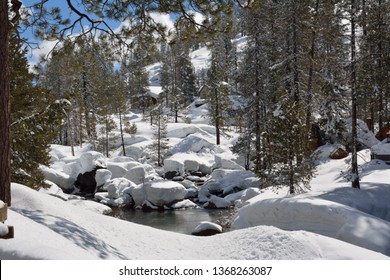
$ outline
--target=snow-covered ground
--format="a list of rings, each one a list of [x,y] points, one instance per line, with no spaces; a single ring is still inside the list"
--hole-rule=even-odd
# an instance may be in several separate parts
[[[9,210],[7,224],[15,227],[15,239],[1,240],[0,259],[295,259],[389,259],[390,251],[390,167],[383,162],[369,160],[370,152],[365,150],[359,153],[359,162],[361,169],[361,190],[352,189],[343,173],[348,169],[350,158],[339,160],[321,159],[318,164],[317,174],[311,183],[311,191],[302,195],[289,196],[286,189],[263,189],[255,191],[250,187],[251,195],[241,203],[233,224],[235,230],[210,237],[197,237],[159,230],[110,217],[103,214],[109,211],[108,207],[97,202],[72,199],[66,197],[54,187],[50,190],[37,192],[18,184],[12,184],[12,206]],[[89,148],[77,149],[75,158],[71,157],[69,147],[53,146],[52,158],[57,158],[52,167],[58,169],[68,162],[73,162]],[[211,175],[210,180],[219,178],[222,183],[228,185],[230,174],[237,174],[230,178],[246,179],[247,171],[218,169]],[[218,152],[220,156],[231,157],[229,153],[222,148]],[[171,126],[171,132],[178,128],[178,124]],[[88,166],[88,161],[84,158],[81,162]],[[193,128],[187,128],[190,132],[199,131]],[[174,132],[178,139],[184,136]],[[120,162],[123,158],[117,157],[115,161]],[[329,152],[329,146],[322,149]]]
[[[51,156],[52,162],[51,167],[41,167],[47,179],[67,190],[72,188],[78,174],[93,169],[97,164],[108,168],[97,172],[96,180],[104,184],[106,192],[99,195],[100,203],[79,199],[75,196],[64,194],[54,183],[50,189],[37,192],[18,184],[12,184],[12,203],[5,224],[15,226],[15,239],[0,240],[0,259],[129,259],[192,260],[217,259],[288,260],[361,259],[390,260],[390,166],[378,160],[370,161],[370,150],[359,152],[361,190],[352,189],[348,180],[349,157],[341,160],[331,160],[326,156],[335,147],[327,146],[322,147],[323,155],[318,162],[317,174],[311,182],[311,190],[304,194],[290,196],[287,189],[260,189],[261,183],[254,175],[240,167],[230,149],[238,135],[233,131],[222,134],[222,145],[215,145],[215,132],[207,118],[207,104],[198,107],[193,104],[188,107],[187,113],[192,122],[168,123],[169,150],[164,169],[156,167],[150,145],[153,141],[153,132],[148,122],[141,114],[129,113],[127,117],[138,126],[136,136],[125,135],[127,158],[123,156],[118,142],[109,159],[91,151],[91,146],[75,147],[75,156],[71,155],[71,148],[52,144]],[[234,205],[239,208],[232,225],[234,230],[209,237],[198,237],[160,230],[106,216],[110,209],[107,205],[120,205],[131,201],[137,205],[146,199],[151,206],[166,205],[160,199],[176,201],[195,189],[198,194],[199,200],[206,205],[227,206]],[[181,183],[169,184],[160,177],[167,171],[177,171],[182,177],[186,171],[200,171],[205,174],[206,181],[202,188],[196,189],[193,182],[186,180]],[[209,67],[210,52],[205,47],[190,54],[196,71]],[[158,88],[160,64],[156,63],[148,68],[151,87]],[[361,138],[369,145],[375,144],[366,132]],[[238,49],[243,49],[246,39],[237,40]],[[188,201],[182,199],[174,208],[178,205],[189,205]],[[2,225],[0,235],[6,231]],[[215,196],[220,192],[224,197]],[[113,134],[120,133],[117,128]]]

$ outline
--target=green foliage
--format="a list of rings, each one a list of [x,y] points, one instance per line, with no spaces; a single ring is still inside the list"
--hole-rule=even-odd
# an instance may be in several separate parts
[[[39,165],[49,165],[50,161],[49,150],[49,144],[58,136],[57,132],[61,126],[64,115],[64,111],[69,104],[66,100],[60,101],[56,101],[54,97],[49,92],[34,84],[35,75],[29,72],[27,60],[25,56],[26,52],[17,42],[17,38],[11,38],[11,55],[10,59],[11,63],[11,121],[12,145],[11,164],[12,180],[29,186],[33,188],[39,188],[44,186],[44,178],[39,169]]]
[[[129,134],[133,137],[136,135],[138,129],[136,123],[131,123],[128,119],[126,120],[125,121],[125,132]]]
[[[280,97],[280,102],[273,112],[269,112],[267,130],[262,133],[262,143],[264,146],[264,150],[267,157],[268,167],[259,171],[259,175],[265,180],[265,185],[280,186],[289,186],[291,194],[306,190],[309,186],[308,184],[314,173],[315,168],[311,145],[309,138],[310,129],[307,128],[304,119],[305,113],[302,104],[293,100],[293,97],[289,94]]]

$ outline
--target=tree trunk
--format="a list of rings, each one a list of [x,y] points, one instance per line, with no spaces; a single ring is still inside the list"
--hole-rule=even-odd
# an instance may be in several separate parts
[[[306,110],[307,110],[306,117],[306,127],[309,132],[308,134],[310,137],[311,127],[312,105],[313,94],[312,91],[313,84],[314,64],[315,53],[316,39],[316,27],[313,26],[313,29],[311,35],[311,45],[309,55],[309,67],[308,80],[307,89]],[[313,21],[313,25],[317,24],[318,16],[319,4],[319,0],[316,0]]]
[[[215,120],[216,138],[216,144],[219,145],[220,145],[220,113],[219,102],[218,93],[218,89],[216,86],[214,90],[215,104]]]
[[[10,186],[11,182],[10,159],[11,155],[10,132],[10,80],[9,57],[9,37],[8,39],[9,31],[8,6],[8,1],[0,1],[0,200],[1,200],[11,206],[11,197]]]
[[[126,152],[124,138],[123,128],[122,115],[121,111],[119,109],[119,120],[120,128],[121,144],[122,148],[123,156],[126,156]]]
[[[351,0],[351,70],[350,68],[351,74],[350,79],[351,87],[352,109],[352,165],[351,169],[352,181],[352,188],[360,188],[358,169],[357,156],[357,109],[356,98],[357,100],[356,85],[357,82],[356,77],[356,33],[355,35],[356,7],[355,0]]]

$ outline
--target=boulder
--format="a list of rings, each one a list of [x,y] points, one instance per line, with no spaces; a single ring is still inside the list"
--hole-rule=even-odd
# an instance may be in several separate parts
[[[95,178],[97,187],[101,187],[102,186],[108,181],[111,179],[112,175],[111,171],[110,171],[106,169],[99,169],[95,171],[97,172],[96,173]]]
[[[199,164],[196,160],[192,160],[188,159],[186,160],[184,160],[184,168],[186,172],[197,172],[199,169]]]
[[[78,175],[76,180],[74,184],[79,190],[80,193],[86,195],[95,193],[97,188],[97,183],[95,178],[96,172],[99,168],[97,167],[91,171],[86,172]]]
[[[116,178],[109,181],[104,185],[104,189],[106,189],[108,193],[108,198],[113,199],[115,199],[121,197],[125,192],[131,188],[133,188],[137,187],[137,185],[129,180],[125,178]]]
[[[146,200],[147,200],[156,206],[162,206],[171,204],[175,202],[180,201],[184,199],[187,193],[187,191],[184,186],[177,182],[168,181],[164,180],[159,180],[157,181],[152,181],[144,184],[143,189],[144,187],[144,192],[146,196]]]
[[[169,180],[171,180],[176,177],[179,176],[179,173],[175,171],[169,171],[165,173],[164,177]]]
[[[111,178],[117,178],[124,177],[128,170],[125,166],[124,168],[125,163],[121,162],[111,162],[107,163],[107,168],[112,174]]]
[[[183,175],[184,173],[184,163],[179,161],[180,160],[172,159],[169,158],[164,160],[164,171],[165,175],[167,172],[175,172],[179,175]]]
[[[213,195],[211,195],[208,201],[203,206],[204,208],[219,209],[224,209],[228,208],[232,206],[232,203],[228,200],[224,198]]]
[[[192,235],[201,236],[209,236],[217,234],[222,233],[222,226],[218,225],[218,224],[206,221],[203,221],[193,230]]]
[[[136,166],[129,169],[125,176],[125,178],[126,178],[133,182],[137,184],[140,184],[146,181],[152,180],[154,179],[158,179],[159,177],[152,166],[148,164],[140,164]]]
[[[227,169],[238,170],[244,170],[246,169],[235,162],[229,159],[224,158],[222,155],[215,155],[215,168]]]
[[[50,181],[58,186],[63,190],[68,193],[72,192],[74,189],[75,178],[70,177],[69,175],[63,172],[55,170],[49,167],[41,165],[40,170],[44,176],[46,180]]]

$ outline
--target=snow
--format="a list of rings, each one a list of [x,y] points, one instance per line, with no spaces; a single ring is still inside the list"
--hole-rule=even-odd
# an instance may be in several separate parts
[[[330,160],[327,155],[335,146],[322,146],[323,155],[319,157],[316,175],[311,182],[312,190],[308,193],[289,197],[287,189],[261,189],[261,182],[251,171],[228,169],[235,168],[235,159],[229,149],[230,139],[222,137],[222,145],[216,149],[213,142],[214,128],[204,124],[168,124],[168,132],[174,153],[165,161],[166,167],[182,172],[198,169],[209,176],[205,183],[199,190],[199,201],[223,208],[234,206],[240,207],[233,223],[234,230],[210,237],[197,237],[159,230],[103,215],[111,209],[107,206],[148,205],[157,209],[162,206],[177,209],[199,207],[186,198],[190,192],[197,192],[195,184],[187,180],[179,183],[161,179],[157,174],[154,167],[146,161],[142,163],[135,160],[144,160],[144,155],[151,152],[146,148],[151,138],[151,131],[139,115],[134,119],[138,127],[137,137],[141,141],[129,142],[127,148],[135,148],[139,150],[137,157],[123,157],[119,153],[108,159],[90,151],[90,146],[75,147],[75,157],[71,156],[70,148],[57,145],[51,146],[52,166],[43,168],[53,181],[67,185],[78,170],[88,170],[98,164],[106,166],[112,175],[103,188],[107,192],[99,192],[94,196],[103,203],[83,200],[63,193],[61,189],[53,185],[50,189],[37,192],[18,184],[12,184],[12,206],[9,210],[7,223],[15,227],[15,238],[1,241],[0,259],[231,259],[388,259],[390,243],[389,168],[384,162],[370,160],[370,150],[359,152],[359,160],[362,190],[351,189],[344,175],[350,164],[350,157],[342,160]]]
[[[147,120],[140,114],[130,113],[126,116],[137,125],[137,136],[125,135],[126,157],[122,153],[119,143],[109,159],[92,150],[92,145],[86,144],[74,148],[74,157],[69,146],[51,145],[51,167],[41,166],[42,170],[51,187],[38,192],[18,184],[12,184],[12,205],[9,209],[6,223],[15,227],[15,239],[1,240],[0,259],[120,259],[165,260],[169,259],[254,260],[285,259],[289,260],[360,259],[390,260],[390,168],[383,161],[370,161],[370,149],[359,152],[359,171],[361,182],[361,190],[352,189],[347,175],[351,160],[350,156],[341,160],[330,160],[328,155],[338,147],[330,145],[321,147],[317,171],[311,182],[311,190],[304,194],[289,196],[287,188],[262,188],[261,180],[252,172],[243,170],[230,150],[238,135],[233,132],[221,134],[221,145],[215,145],[215,128],[209,124],[207,104],[197,107],[194,102],[187,109],[191,123],[167,123],[170,150],[162,168],[157,167],[152,159],[154,154],[150,147],[153,142],[153,132]],[[160,230],[105,215],[112,207],[145,205],[155,209],[168,208],[178,209],[200,207],[186,198],[198,193],[199,205],[223,208],[235,206],[237,210],[232,227],[232,231],[209,237],[198,237]],[[94,194],[97,202],[66,194],[62,191],[71,188],[78,174],[93,170],[97,165],[108,169],[98,169],[96,178],[104,191]],[[184,176],[186,172],[199,171],[206,175],[204,185],[198,189],[192,181],[173,182],[159,177],[165,171],[175,171]],[[210,67],[210,51],[205,47],[190,53],[196,72]],[[157,63],[148,67],[150,90],[156,93],[160,91],[159,76],[161,64]],[[359,141],[369,148],[379,143],[359,121]],[[247,38],[236,39],[238,49],[242,50],[246,46]],[[4,232],[4,225],[0,224],[0,234]],[[273,114],[280,115],[277,109]],[[201,227],[211,226],[204,223]]]
[[[95,213],[69,204],[57,198],[40,193],[18,184],[12,184],[13,205],[9,217],[9,221],[15,228],[15,232],[26,232],[30,234],[16,234],[15,239],[3,240],[0,249],[0,259],[7,259],[145,259],[284,259],[389,259],[384,255],[334,239],[304,231],[285,231],[269,226],[260,226],[226,233],[215,236],[201,238],[169,232],[159,230]]]
[[[371,150],[374,154],[379,155],[390,155],[390,143],[387,138],[381,142],[371,147]]]
[[[193,234],[208,230],[213,230],[221,233],[222,231],[222,226],[218,225],[218,224],[206,221],[203,222],[201,222],[198,226],[197,225],[193,231]]]
[[[7,235],[8,233],[8,227],[4,224],[0,222],[0,237],[3,236]]]
[[[165,180],[160,181],[152,181],[147,183],[143,186],[146,197],[146,201],[147,200],[156,206],[161,206],[168,205],[174,202],[183,200],[188,192],[185,187],[179,183]]]
[[[361,166],[361,190],[352,189],[349,183],[340,178],[340,171],[345,170],[346,164],[345,160],[324,161],[318,168],[318,175],[312,182],[312,191],[308,193],[289,197],[275,193],[266,195],[261,194],[248,201],[248,204],[239,210],[232,225],[235,230],[260,225],[274,226],[286,230],[305,230],[344,241],[368,249],[390,255],[390,216],[389,212],[390,188],[388,181],[390,177],[390,169],[369,161],[369,151],[365,150],[359,153],[359,158]]]

